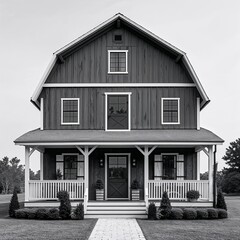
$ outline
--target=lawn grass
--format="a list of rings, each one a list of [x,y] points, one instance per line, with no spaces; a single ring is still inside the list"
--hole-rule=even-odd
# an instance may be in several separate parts
[[[60,240],[58,239],[68,240],[72,239],[76,240],[83,240],[88,239],[96,223],[97,219],[81,220],[64,220],[54,221],[47,220],[49,221],[39,220],[24,220],[16,219],[7,218],[3,219],[0,219],[0,240],[31,240],[35,239],[40,240]]]
[[[160,220],[156,221],[144,220],[137,220],[140,226],[146,239],[149,240],[163,239],[164,240],[193,240],[231,240],[240,239],[240,198],[234,197],[227,197],[226,200],[228,207],[229,219],[209,220]]]

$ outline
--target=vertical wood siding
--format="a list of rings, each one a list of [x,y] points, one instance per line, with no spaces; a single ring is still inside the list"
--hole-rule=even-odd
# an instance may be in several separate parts
[[[147,83],[149,82],[154,83],[158,82],[165,83],[191,83],[192,81],[179,61],[178,63],[172,58],[161,49],[155,46],[149,42],[126,29],[123,28],[117,32],[122,34],[123,39],[122,43],[117,43],[113,41],[116,30],[113,29],[95,39],[81,47],[70,55],[65,57],[65,63],[57,63],[47,80],[47,83],[123,83]],[[128,50],[128,74],[107,74],[108,60],[108,50]]]
[[[197,119],[196,107],[198,94],[196,88],[45,88],[41,96],[44,98],[44,129],[97,129],[101,130],[105,129],[105,92],[132,92],[131,97],[131,129],[193,129],[197,127]],[[180,124],[176,125],[161,125],[161,97],[180,97]],[[61,125],[61,98],[80,98],[80,125]]]

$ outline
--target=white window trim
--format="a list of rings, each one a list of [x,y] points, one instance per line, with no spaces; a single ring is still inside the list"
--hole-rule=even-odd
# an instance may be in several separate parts
[[[180,98],[161,98],[161,124],[170,125],[175,125],[180,124]],[[177,100],[178,102],[178,122],[164,122],[163,119],[163,101],[166,100]]]
[[[128,50],[108,50],[108,74],[128,74]],[[113,52],[124,52],[126,55],[126,71],[124,72],[111,72],[110,69],[110,54]]]
[[[124,131],[130,131],[131,129],[131,97],[130,97],[132,93],[130,92],[105,92],[105,131],[117,131],[115,132]],[[107,127],[108,111],[108,96],[111,95],[128,95],[128,129],[108,129]]]
[[[79,118],[80,112],[79,114],[80,110],[79,108],[80,104],[80,99],[78,98],[61,98],[61,125],[79,125],[80,123]],[[78,104],[78,121],[76,122],[63,122],[63,101],[64,101],[66,100],[77,100]]]

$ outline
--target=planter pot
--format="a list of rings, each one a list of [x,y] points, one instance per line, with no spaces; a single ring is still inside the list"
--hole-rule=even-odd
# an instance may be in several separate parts
[[[104,199],[104,189],[96,189],[96,200],[99,201],[103,201]]]
[[[140,199],[140,190],[138,189],[133,189],[131,190],[132,196],[132,200],[135,201],[139,201]]]
[[[197,199],[188,198],[188,201],[191,202],[197,202]]]

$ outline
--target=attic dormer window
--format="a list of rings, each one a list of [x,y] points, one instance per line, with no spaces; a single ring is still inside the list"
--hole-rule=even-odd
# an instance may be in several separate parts
[[[122,35],[118,34],[114,35],[114,41],[117,43],[121,43],[122,41]]]
[[[128,73],[127,64],[128,66],[128,50],[109,50],[108,53],[108,73],[111,74],[124,74]]]

